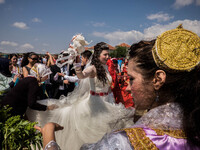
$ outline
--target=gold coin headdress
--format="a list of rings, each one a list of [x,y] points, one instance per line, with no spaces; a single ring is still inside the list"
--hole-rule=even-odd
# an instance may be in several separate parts
[[[154,59],[158,67],[162,68],[160,69],[165,69],[171,72],[191,71],[193,69],[200,63],[200,38],[194,33],[188,30],[182,28],[182,25],[180,25],[175,29],[174,29],[167,31],[163,33],[157,38],[156,42],[152,51]]]

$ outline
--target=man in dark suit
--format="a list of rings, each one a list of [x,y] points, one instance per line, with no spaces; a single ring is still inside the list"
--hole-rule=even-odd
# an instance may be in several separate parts
[[[52,85],[52,98],[60,99],[58,98],[62,95],[67,96],[68,92],[72,92],[74,89],[75,88],[75,84],[64,79],[62,75],[59,73],[62,73],[66,75],[71,76],[75,75],[75,70],[71,68],[74,66],[72,65],[67,64],[61,67],[61,68],[57,66],[57,64],[50,66],[50,68],[52,72],[52,74],[50,76],[50,81]],[[61,60],[60,62],[61,64],[66,62],[68,60]],[[64,57],[68,55],[69,54],[63,54]]]

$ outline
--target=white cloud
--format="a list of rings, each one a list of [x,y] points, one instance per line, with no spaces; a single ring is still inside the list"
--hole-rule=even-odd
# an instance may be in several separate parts
[[[20,48],[25,49],[33,49],[34,48],[31,44],[27,43],[24,44],[20,46],[22,47]]]
[[[151,15],[147,16],[147,19],[152,20],[157,20],[158,22],[167,21],[174,18],[174,16],[169,16],[169,14],[160,12],[159,12],[155,14],[149,14]]]
[[[27,27],[26,23],[22,22],[16,22],[12,25],[15,27],[22,29],[28,29],[28,25]]]
[[[19,45],[15,42],[5,41],[1,41],[0,45],[1,43],[1,45],[12,46],[14,47]]]
[[[142,33],[138,31],[133,30],[131,31],[117,31],[109,33],[95,32],[94,31],[93,35],[98,37],[102,37],[107,40],[108,40],[108,43],[112,45],[116,45],[121,43],[123,42],[132,43],[134,41],[138,41],[142,39],[143,38],[143,34]]]
[[[37,18],[33,18],[32,21],[33,22],[39,22],[37,23],[42,22],[41,19]]]
[[[18,43],[7,41],[1,41],[0,44],[2,47],[0,47],[0,51],[4,53],[17,53],[15,52],[19,53],[23,53],[30,52],[30,48],[31,49],[35,48],[31,45],[32,44],[26,43],[20,46],[19,45]]]
[[[196,5],[200,6],[198,5],[200,5],[200,0],[196,0]]]
[[[145,29],[144,29],[143,33],[138,31],[133,30],[125,32],[123,31],[117,31],[109,33],[95,32],[92,34],[97,37],[101,37],[107,40],[109,44],[113,45],[114,46],[124,42],[128,44],[132,44],[137,42],[141,40],[150,40],[155,38],[159,35],[165,31],[176,28],[179,24],[183,24],[183,26],[184,28],[192,31],[198,35],[199,37],[200,35],[200,21],[196,20],[179,20],[165,25],[157,24],[152,26]]]
[[[165,31],[176,28],[178,25],[183,24],[183,28],[190,30],[194,32],[198,35],[200,35],[200,21],[196,20],[189,20],[185,19],[187,20],[178,20],[168,24],[164,25],[157,24],[145,29],[144,32],[144,37],[145,39],[154,38],[159,35]]]
[[[5,0],[0,0],[0,4],[6,3],[5,2]]]
[[[95,22],[91,21],[90,24],[91,22],[92,26],[97,27],[104,27],[106,24],[103,22]]]
[[[175,0],[175,3],[173,5],[176,9],[189,5],[193,3],[195,1],[193,0]]]

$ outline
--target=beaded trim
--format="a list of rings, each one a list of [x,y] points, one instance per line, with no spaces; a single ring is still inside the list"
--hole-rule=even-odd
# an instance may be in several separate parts
[[[165,134],[175,138],[182,138],[186,139],[186,138],[185,134],[183,130],[165,130],[157,129],[153,129],[157,134],[158,135],[165,135]]]
[[[145,131],[141,128],[125,128],[127,129],[123,129],[126,133],[132,146],[133,146],[135,150],[143,150],[145,149],[158,150],[158,149],[154,143],[147,137],[146,136],[146,135]]]
[[[134,148],[136,150],[141,150],[145,149],[158,150],[158,149],[154,143],[147,137],[145,131],[141,128],[125,128],[127,129],[122,129],[122,131],[125,131],[128,137],[130,142],[131,142],[131,144]],[[157,134],[158,135],[165,135],[165,134],[175,138],[182,138],[186,139],[185,132],[184,134],[183,130],[167,130],[155,129],[151,129],[154,130]]]

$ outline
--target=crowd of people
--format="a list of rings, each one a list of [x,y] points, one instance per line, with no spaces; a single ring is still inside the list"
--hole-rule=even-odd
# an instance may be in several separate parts
[[[37,121],[39,125],[34,127],[41,132],[43,136],[43,145],[45,150],[73,149],[90,150],[120,149],[124,150],[143,149],[200,149],[200,124],[199,120],[200,116],[200,38],[193,32],[186,30],[180,26],[175,29],[164,32],[154,40],[148,41],[141,41],[131,45],[129,53],[129,59],[118,59],[109,57],[109,48],[106,43],[102,42],[98,43],[94,46],[94,52],[85,51],[75,57],[72,63],[68,63],[70,54],[66,51],[59,54],[58,59],[49,53],[39,62],[38,55],[32,52],[24,55],[20,62],[17,61],[18,55],[11,55],[9,60],[1,58],[1,72],[0,76],[1,80],[1,105],[9,105],[14,108],[12,110],[12,115],[19,115],[26,118],[30,121]]]

